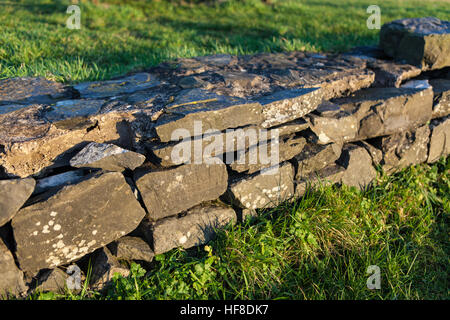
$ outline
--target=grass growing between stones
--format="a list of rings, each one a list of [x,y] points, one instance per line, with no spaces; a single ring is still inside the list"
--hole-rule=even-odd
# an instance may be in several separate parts
[[[369,15],[366,11],[369,5],[378,4],[381,9],[381,23],[401,18],[428,16],[435,16],[441,19],[450,20],[450,10],[447,0],[385,0],[381,1],[365,0],[347,0],[343,1],[329,0],[273,0],[271,6],[257,0],[238,1],[234,0],[219,4],[210,3],[195,4],[185,1],[102,0],[94,1],[80,0],[79,4],[81,11],[81,30],[66,29],[66,21],[70,16],[65,12],[72,1],[28,0],[0,1],[0,78],[19,76],[44,76],[51,79],[72,83],[89,80],[105,79],[143,69],[169,59],[219,53],[242,54],[299,50],[316,51],[344,51],[356,45],[373,45],[377,43],[379,30],[369,30],[366,25]]]
[[[449,291],[448,274],[450,251],[449,233],[450,195],[450,157],[431,166],[424,164],[414,166],[392,176],[380,175],[373,187],[363,192],[345,187],[341,188],[326,186],[310,191],[301,199],[293,203],[286,203],[274,209],[261,211],[258,217],[219,232],[217,239],[203,247],[186,250],[177,249],[157,256],[147,273],[137,264],[132,265],[132,274],[128,278],[117,277],[108,291],[102,294],[85,291],[82,295],[34,294],[33,299],[59,298],[72,299],[448,299]],[[366,283],[369,276],[366,271],[370,265],[377,265],[381,271],[381,290],[368,290]]]

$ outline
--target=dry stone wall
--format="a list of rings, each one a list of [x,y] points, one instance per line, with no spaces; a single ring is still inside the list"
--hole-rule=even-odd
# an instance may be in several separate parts
[[[213,238],[217,229],[238,221],[262,208],[274,207],[281,202],[301,197],[308,187],[321,183],[343,184],[365,189],[376,178],[378,165],[388,174],[417,163],[434,162],[450,153],[450,23],[433,18],[397,20],[382,27],[379,47],[360,47],[341,55],[298,52],[233,56],[224,54],[171,61],[137,74],[118,79],[67,86],[40,78],[13,78],[0,81],[0,294],[24,295],[37,289],[61,291],[67,283],[66,268],[81,265],[89,258],[94,260],[92,287],[100,290],[109,283],[114,272],[124,275],[130,273],[121,260],[150,263],[154,256],[177,247],[188,248],[206,243]]]

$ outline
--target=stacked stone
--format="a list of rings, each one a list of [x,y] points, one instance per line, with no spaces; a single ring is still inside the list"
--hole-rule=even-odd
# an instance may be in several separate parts
[[[95,260],[91,285],[99,290],[108,283],[115,272],[126,276],[129,272],[121,260],[150,263],[154,256],[177,247],[189,248],[203,244],[212,239],[217,229],[240,220],[257,209],[277,206],[280,202],[301,197],[308,187],[321,183],[333,183],[365,188],[375,179],[378,165],[388,174],[410,165],[425,162],[431,163],[450,153],[450,22],[432,18],[398,20],[382,26],[379,48],[362,47],[342,55],[318,54],[297,52],[243,56],[218,55],[177,60],[121,79],[66,86],[40,78],[14,78],[0,81],[0,278],[0,294],[22,295],[35,290],[62,290],[67,282],[66,268],[74,263],[82,265],[89,256]],[[267,159],[262,156],[264,149],[277,157]]]

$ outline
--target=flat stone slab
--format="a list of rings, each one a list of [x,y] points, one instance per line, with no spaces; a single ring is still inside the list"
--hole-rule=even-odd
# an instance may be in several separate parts
[[[135,176],[136,185],[140,192],[149,214],[149,218],[155,221],[159,219],[177,214],[205,201],[215,200],[226,191],[228,184],[228,176],[225,164],[188,164],[163,171],[156,171],[145,173],[136,173]]]
[[[78,184],[67,186],[49,195],[46,201],[36,203],[20,210],[13,219],[12,225],[17,246],[17,257],[22,270],[35,271],[46,268],[52,268],[69,263],[127,234],[136,228],[146,213],[136,199],[121,173],[112,172],[94,176]]]
[[[92,142],[85,147],[70,160],[70,165],[73,167],[81,168],[85,167],[100,168],[107,171],[123,171],[126,169],[133,170],[142,165],[145,160],[145,156],[135,152],[121,148],[115,145],[103,143],[98,143]]]
[[[295,191],[295,198],[301,197],[305,194],[308,189],[314,188],[318,186],[323,186],[333,184],[340,183],[345,172],[345,168],[337,164],[333,163],[307,175],[300,176],[302,177],[296,180]]]
[[[155,254],[160,254],[177,247],[188,248],[205,244],[215,237],[217,229],[222,228],[229,224],[237,221],[236,213],[232,208],[218,205],[200,205],[188,210],[182,217],[171,217],[157,221],[153,227],[153,242]]]
[[[116,273],[124,277],[126,277],[130,274],[130,270],[126,267],[120,264],[120,263],[111,253],[108,248],[105,247],[98,250],[95,254],[94,260],[94,264],[92,269],[92,273],[90,281],[90,287],[91,289],[99,291],[107,289],[113,282],[113,278]]]
[[[160,84],[160,82],[156,76],[148,73],[138,73],[127,77],[115,80],[82,83],[74,86],[74,87],[80,94],[81,98],[101,98],[112,97],[127,93],[132,93],[136,91],[152,88]]]
[[[341,157],[337,160],[337,163],[346,169],[341,179],[342,184],[359,189],[365,189],[375,179],[377,175],[376,171],[372,165],[372,158],[365,148],[352,144],[346,144],[343,148]]]
[[[427,161],[428,163],[432,163],[440,159],[440,157],[450,155],[450,117],[448,116],[443,118],[433,120],[430,125],[431,134],[429,148],[429,153]]]
[[[425,70],[434,69],[438,69],[450,66],[450,22],[431,17],[424,18],[415,18],[396,20],[383,25],[380,31],[380,47],[390,56],[397,60],[401,60]]]
[[[311,125],[311,129],[319,138],[320,143],[356,141],[391,134],[402,131],[412,129],[424,124],[431,119],[433,100],[433,91],[430,87],[423,89],[401,88],[373,88],[362,90],[349,97],[333,100],[333,102],[339,109],[335,111],[308,115]]]
[[[32,104],[45,104],[54,102],[58,99],[71,98],[72,94],[70,88],[60,83],[41,78],[23,77],[19,77],[17,78],[13,78],[0,80],[0,105],[13,104],[21,104],[25,105]]]
[[[14,217],[14,216],[22,206],[26,202],[33,192],[36,184],[35,180],[31,178],[23,179],[0,180],[0,227],[4,225]]]
[[[134,261],[138,260],[142,261],[151,262],[155,254],[147,242],[140,238],[136,237],[129,236],[125,236],[115,241],[108,245],[108,248],[110,251],[117,259],[122,260]]]
[[[256,174],[236,179],[230,185],[227,192],[227,196],[233,204],[242,208],[255,209],[273,207],[290,198],[294,195],[294,167],[289,163],[284,163],[277,168],[266,172],[260,172]]]
[[[367,64],[369,68],[375,72],[375,80],[371,87],[400,87],[403,82],[411,78],[416,77],[420,75],[422,71],[418,68],[412,65],[395,63],[391,61],[374,60],[370,60]]]
[[[27,291],[27,287],[25,286],[23,273],[15,264],[13,256],[1,239],[0,240],[0,268],[1,272],[0,283],[0,298],[4,298],[8,296],[20,296]]]

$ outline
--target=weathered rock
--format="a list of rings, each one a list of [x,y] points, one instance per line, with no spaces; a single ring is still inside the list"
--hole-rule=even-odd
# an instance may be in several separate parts
[[[361,147],[365,148],[367,152],[371,155],[372,159],[373,165],[376,166],[380,165],[383,159],[383,153],[381,149],[376,147],[369,143],[365,141],[359,141],[352,143],[354,144]]]
[[[89,142],[110,142],[126,148],[131,148],[131,136],[129,124],[136,118],[134,112],[111,112],[93,115],[88,120],[93,126],[88,128],[76,125],[73,129],[60,128],[46,120],[43,106],[33,106],[24,110],[20,110],[0,116],[0,144],[4,144],[4,153],[0,153],[0,165],[4,167],[8,174],[24,177],[34,174],[42,173],[44,169],[48,169],[56,167],[69,165],[69,159]]]
[[[43,292],[52,292],[62,294],[66,294],[67,284],[67,279],[71,276],[60,268],[54,268],[56,269],[47,270],[41,274],[37,280],[37,284],[34,291]]]
[[[345,171],[341,179],[342,184],[352,187],[363,189],[367,187],[376,177],[377,174],[372,165],[372,158],[365,148],[352,144],[346,144],[343,148],[341,157],[338,159],[337,163],[345,168]]]
[[[109,171],[122,171],[126,169],[133,170],[142,165],[145,160],[145,156],[141,154],[128,150],[119,147],[111,144],[91,142],[69,161],[71,166],[80,168],[85,167],[100,168]]]
[[[432,117],[433,119],[442,117],[446,116],[450,114],[450,79],[434,79],[430,80],[430,84],[433,88],[434,96],[433,110]]]
[[[290,89],[276,92],[268,96],[263,96],[257,100],[263,107],[263,115],[264,121],[261,125],[265,128],[271,127],[300,118],[316,109],[318,105],[322,102],[323,96],[323,91],[319,88],[303,88],[301,89]]]
[[[12,220],[12,225],[17,246],[17,258],[23,271],[35,271],[45,268],[53,268],[73,261],[125,235],[135,229],[146,213],[139,204],[121,173],[112,172],[93,176],[79,184],[67,186],[48,195],[47,200],[21,209]]]
[[[424,124],[431,119],[433,93],[431,88],[422,89],[400,88],[372,88],[363,90],[347,98],[337,99],[333,101],[340,109],[331,113],[320,115],[312,114],[308,116],[311,122],[311,129],[319,138],[319,143],[329,143],[330,141],[341,142],[363,140],[370,138],[391,134],[405,130],[409,130]]]
[[[90,119],[90,116],[97,114],[101,111],[102,106],[105,104],[106,100],[82,99],[76,99],[72,100],[67,100],[59,101],[45,109],[44,114],[45,119],[59,129],[66,130],[86,129],[95,126],[96,122],[92,119]]]
[[[0,180],[0,227],[6,224],[10,220],[11,220],[18,211],[31,195],[35,187],[35,180],[31,178],[25,179]]]
[[[380,31],[380,45],[387,54],[397,60],[403,60],[410,64],[415,65],[424,70],[433,69],[439,69],[450,65],[450,22],[431,17],[425,18],[416,18],[396,20],[383,25]]]
[[[326,167],[332,164],[339,158],[341,154],[341,150],[342,146],[338,144],[334,143],[323,145],[317,144],[312,142],[308,142],[303,149],[301,153],[297,155],[294,159],[298,164],[297,169],[296,181],[301,179],[305,178]]]
[[[156,133],[162,142],[177,141],[180,137],[199,136],[210,131],[220,131],[230,128],[235,128],[253,124],[260,124],[263,120],[262,111],[262,107],[259,103],[251,102],[239,98],[222,96],[200,89],[184,90],[176,97],[174,102],[166,107],[164,114],[158,120],[155,126]]]
[[[421,69],[411,65],[405,64],[400,64],[388,61],[376,60],[368,61],[368,67],[375,72],[375,80],[372,87],[400,87],[401,83],[406,80],[417,76],[421,74]]]
[[[311,173],[307,176],[302,176],[300,179],[296,180],[295,193],[294,199],[298,198],[304,195],[308,188],[313,188],[319,185],[327,185],[331,184],[340,183],[345,172],[345,169],[341,166],[337,164],[333,163],[321,169]]]
[[[251,145],[258,144],[277,137],[282,137],[304,130],[310,126],[304,119],[298,119],[272,128],[268,130],[262,129],[255,126],[247,126],[247,127],[204,135],[200,137],[184,139],[183,142],[163,144],[147,144],[150,151],[161,166],[168,167],[178,165],[184,163],[197,163],[207,158],[217,157],[223,161],[226,161],[227,156],[233,155],[233,160],[235,151],[247,149]]]
[[[0,104],[46,104],[54,102],[57,99],[70,98],[72,95],[71,89],[63,84],[55,82],[42,78],[36,78],[25,77],[21,78],[13,78],[0,80]]]
[[[83,83],[73,86],[80,94],[81,98],[100,98],[111,97],[126,93],[132,93],[139,90],[142,90],[154,87],[160,84],[160,82],[155,75],[147,73],[138,73],[127,77],[115,80]]]
[[[25,285],[23,278],[23,272],[18,269],[14,261],[14,259],[11,253],[0,238],[0,270],[1,274],[0,279],[0,298],[10,296],[8,295],[17,296],[21,296],[26,292],[27,288]]]
[[[426,162],[428,155],[428,145],[430,134],[430,130],[428,125],[425,125],[415,130],[397,133],[386,137],[381,138],[381,147],[383,154],[382,168],[388,174],[411,165]]]
[[[155,254],[163,253],[178,247],[188,248],[201,245],[206,243],[213,239],[216,233],[216,229],[222,228],[228,224],[236,222],[237,218],[233,209],[229,207],[214,205],[199,205],[189,210],[181,217],[170,217],[156,222],[153,228],[153,241]]]
[[[118,260],[112,255],[108,248],[105,247],[98,250],[95,255],[90,284],[91,289],[99,291],[106,289],[112,282],[114,275],[118,274],[124,277],[126,277],[130,274],[130,270],[124,266],[120,264]]]
[[[294,171],[293,166],[289,163],[284,163],[278,167],[249,176],[239,178],[232,182],[228,189],[226,197],[234,204],[243,208],[252,209],[270,207],[274,207],[281,202],[286,200],[294,195]]]
[[[429,153],[428,157],[427,162],[430,163],[437,161],[440,157],[450,155],[450,117],[448,116],[443,118],[433,120],[430,125],[431,134],[429,148]]]
[[[349,51],[344,53],[344,55],[351,55],[351,56],[365,60],[373,60],[377,59],[382,60],[386,60],[390,58],[386,54],[380,47],[376,46],[358,46],[353,48]]]
[[[247,149],[238,151],[237,158],[228,166],[233,170],[239,172],[244,172],[251,174],[266,168],[268,168],[291,159],[302,151],[306,143],[306,139],[303,137],[297,137],[287,137],[260,143],[257,145],[252,145]]]
[[[71,171],[61,173],[44,178],[36,180],[36,185],[33,194],[34,195],[43,193],[54,188],[62,187],[68,185],[76,184],[84,179],[90,175],[90,170],[81,169],[77,170]]]
[[[117,259],[122,260],[140,260],[148,262],[152,261],[154,256],[154,252],[146,242],[140,238],[136,237],[127,236],[119,239],[113,242],[107,246],[110,251]]]
[[[150,219],[155,220],[174,215],[192,207],[202,202],[216,199],[225,192],[228,184],[228,175],[226,170],[226,166],[223,164],[188,164],[164,171],[156,171],[145,173],[139,173],[135,175],[135,180],[149,214]]]

